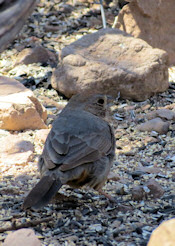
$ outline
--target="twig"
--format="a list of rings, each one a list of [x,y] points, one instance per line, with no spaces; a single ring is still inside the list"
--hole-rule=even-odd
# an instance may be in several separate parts
[[[37,220],[31,221],[16,225],[16,224],[14,221],[11,226],[3,227],[5,228],[0,228],[0,233],[2,233],[6,231],[10,231],[19,229],[24,228],[33,227],[37,225],[42,223],[51,221],[54,218],[50,217],[46,217],[48,218],[45,218]]]

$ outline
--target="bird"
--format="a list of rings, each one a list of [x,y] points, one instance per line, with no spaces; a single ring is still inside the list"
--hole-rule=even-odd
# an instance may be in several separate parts
[[[24,210],[32,208],[37,210],[47,205],[63,185],[68,185],[74,188],[81,188],[86,186],[105,194],[102,190],[102,188],[106,181],[115,157],[115,137],[113,127],[106,121],[107,105],[107,96],[105,95],[96,94],[88,95],[88,93],[81,93],[72,96],[68,103],[55,120],[47,137],[42,153],[39,158],[38,167],[41,177],[40,181],[37,183],[24,200],[22,207]]]

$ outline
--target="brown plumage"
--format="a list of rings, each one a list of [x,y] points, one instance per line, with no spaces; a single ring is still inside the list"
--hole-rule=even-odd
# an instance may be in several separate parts
[[[100,190],[104,184],[111,167],[115,154],[115,140],[112,128],[105,119],[106,113],[107,97],[102,95],[92,95],[88,97],[84,94],[80,94],[72,97],[67,105],[58,116],[56,120],[54,121],[53,126],[48,136],[42,153],[39,159],[38,165],[41,175],[41,179],[31,191],[25,199],[22,207],[25,209],[32,207],[37,209],[47,204],[60,188],[65,184],[78,188],[86,185],[96,190]]]

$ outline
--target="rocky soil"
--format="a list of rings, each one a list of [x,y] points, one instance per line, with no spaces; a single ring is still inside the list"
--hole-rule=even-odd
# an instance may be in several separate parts
[[[117,99],[111,104],[111,121],[114,127],[117,142],[116,147],[116,158],[108,181],[103,190],[115,198],[116,203],[110,203],[106,198],[91,190],[73,190],[68,187],[63,187],[60,194],[47,206],[40,211],[22,211],[21,206],[25,196],[39,179],[39,175],[37,171],[37,159],[42,150],[45,138],[49,129],[40,130],[10,131],[0,130],[0,138],[13,135],[31,142],[34,147],[30,149],[31,155],[27,162],[19,161],[15,163],[5,161],[0,163],[0,197],[0,246],[11,230],[22,228],[33,228],[43,245],[55,246],[60,245],[93,245],[142,246],[147,245],[151,232],[163,221],[175,217],[175,127],[174,118],[167,117],[171,114],[168,110],[165,117],[161,116],[164,122],[168,122],[168,129],[161,134],[156,131],[142,132],[137,129],[141,123],[147,122],[147,117],[150,112],[163,108],[175,112],[175,68],[169,68],[169,89],[164,93],[155,96],[143,102],[139,102]],[[46,108],[48,112],[47,124],[49,128],[61,108],[66,104],[67,100],[50,87],[50,79],[53,69],[48,63],[23,65],[15,65],[17,53],[25,48],[32,47],[33,43],[41,44],[48,49],[58,55],[61,49],[87,33],[91,33],[102,27],[99,5],[83,3],[61,2],[57,0],[49,1],[41,0],[16,40],[0,56],[0,74],[11,77],[16,79],[32,90],[36,96]],[[119,9],[113,8],[105,8],[108,26],[112,25]]]

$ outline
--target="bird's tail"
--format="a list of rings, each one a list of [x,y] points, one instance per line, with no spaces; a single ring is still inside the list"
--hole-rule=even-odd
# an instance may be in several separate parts
[[[23,209],[34,208],[34,209],[38,209],[48,204],[51,199],[57,192],[61,187],[62,185],[61,181],[53,175],[46,175],[48,176],[43,176],[39,182],[36,185],[30,192],[27,197],[26,197],[22,206]]]

